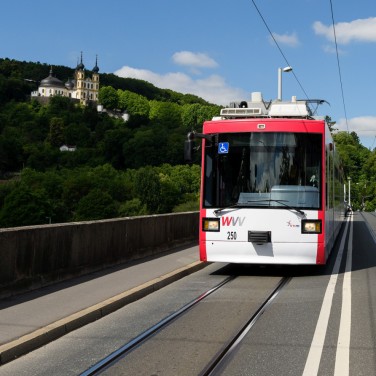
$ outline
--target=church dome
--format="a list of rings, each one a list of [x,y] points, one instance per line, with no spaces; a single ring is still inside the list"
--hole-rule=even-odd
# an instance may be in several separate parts
[[[73,90],[74,88],[74,84],[73,80],[70,79],[69,78],[65,84],[65,87],[70,90]]]
[[[77,64],[76,70],[84,70],[85,67],[83,63],[82,52],[81,53],[81,58],[80,63]]]
[[[82,61],[77,65],[76,70],[84,70],[85,67],[83,63],[82,62]]]
[[[64,88],[64,83],[52,75],[52,68],[51,68],[49,76],[41,81],[40,86],[43,87],[60,87]]]
[[[99,72],[99,68],[97,64],[97,56],[96,58],[96,62],[94,67],[92,71],[94,72],[92,73],[98,73]]]

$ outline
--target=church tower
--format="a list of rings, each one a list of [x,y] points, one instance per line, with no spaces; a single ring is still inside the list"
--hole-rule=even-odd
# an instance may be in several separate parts
[[[83,63],[82,55],[82,51],[81,54],[81,58],[80,62],[77,66],[75,72],[76,92],[76,99],[79,99],[81,103],[85,102],[85,85],[85,73],[84,69],[85,67]]]
[[[92,97],[91,99],[95,101],[98,101],[99,83],[99,72],[98,61],[98,57],[96,54],[96,62],[94,67],[92,71],[93,71],[92,78],[93,84],[92,91],[91,95]]]

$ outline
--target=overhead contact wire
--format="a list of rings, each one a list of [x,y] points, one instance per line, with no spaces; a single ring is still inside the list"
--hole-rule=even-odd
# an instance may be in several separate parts
[[[275,38],[268,25],[266,21],[256,4],[254,0],[252,0],[252,2],[259,15],[268,31],[270,35],[277,47],[283,57],[285,61],[288,66],[291,66],[281,48]],[[307,94],[299,80],[294,71],[293,69],[292,73],[301,89],[306,97],[308,100],[309,98]]]
[[[335,45],[336,51],[337,63],[339,75],[340,84],[342,97],[342,101],[344,110],[345,119],[346,123],[347,131],[349,134],[349,129],[347,116],[346,107],[345,103],[343,86],[341,70],[340,65],[339,57],[337,40],[336,33],[333,8],[332,0],[328,0],[330,1],[331,11],[332,22],[334,38]]]

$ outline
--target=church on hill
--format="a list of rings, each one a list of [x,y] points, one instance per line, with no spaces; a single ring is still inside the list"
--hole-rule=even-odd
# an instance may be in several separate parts
[[[97,58],[93,69],[91,77],[85,75],[85,67],[83,63],[82,54],[81,52],[81,59],[75,70],[73,79],[68,79],[65,83],[54,76],[52,66],[50,70],[49,76],[42,80],[39,85],[38,90],[31,93],[31,98],[44,99],[48,100],[49,97],[56,96],[61,96],[68,97],[74,100],[78,101],[82,104],[86,105],[90,102],[98,102],[99,84],[99,69],[97,63]]]

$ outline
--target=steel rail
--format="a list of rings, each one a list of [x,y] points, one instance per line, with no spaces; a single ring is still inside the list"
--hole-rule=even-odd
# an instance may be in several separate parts
[[[283,277],[279,282],[276,287],[273,291],[266,299],[255,313],[250,319],[243,327],[227,344],[216,356],[207,366],[200,374],[200,376],[211,376],[216,374],[220,374],[220,372],[228,362],[231,356],[234,351],[244,338],[267,308],[272,304],[274,300],[281,291],[290,281],[293,277]]]
[[[115,363],[142,342],[146,340],[158,331],[166,326],[178,317],[229,282],[236,278],[236,276],[230,276],[220,283],[202,294],[198,297],[175,312],[151,327],[129,342],[125,344],[106,357],[79,375],[82,376],[93,376],[99,374],[106,369]]]

